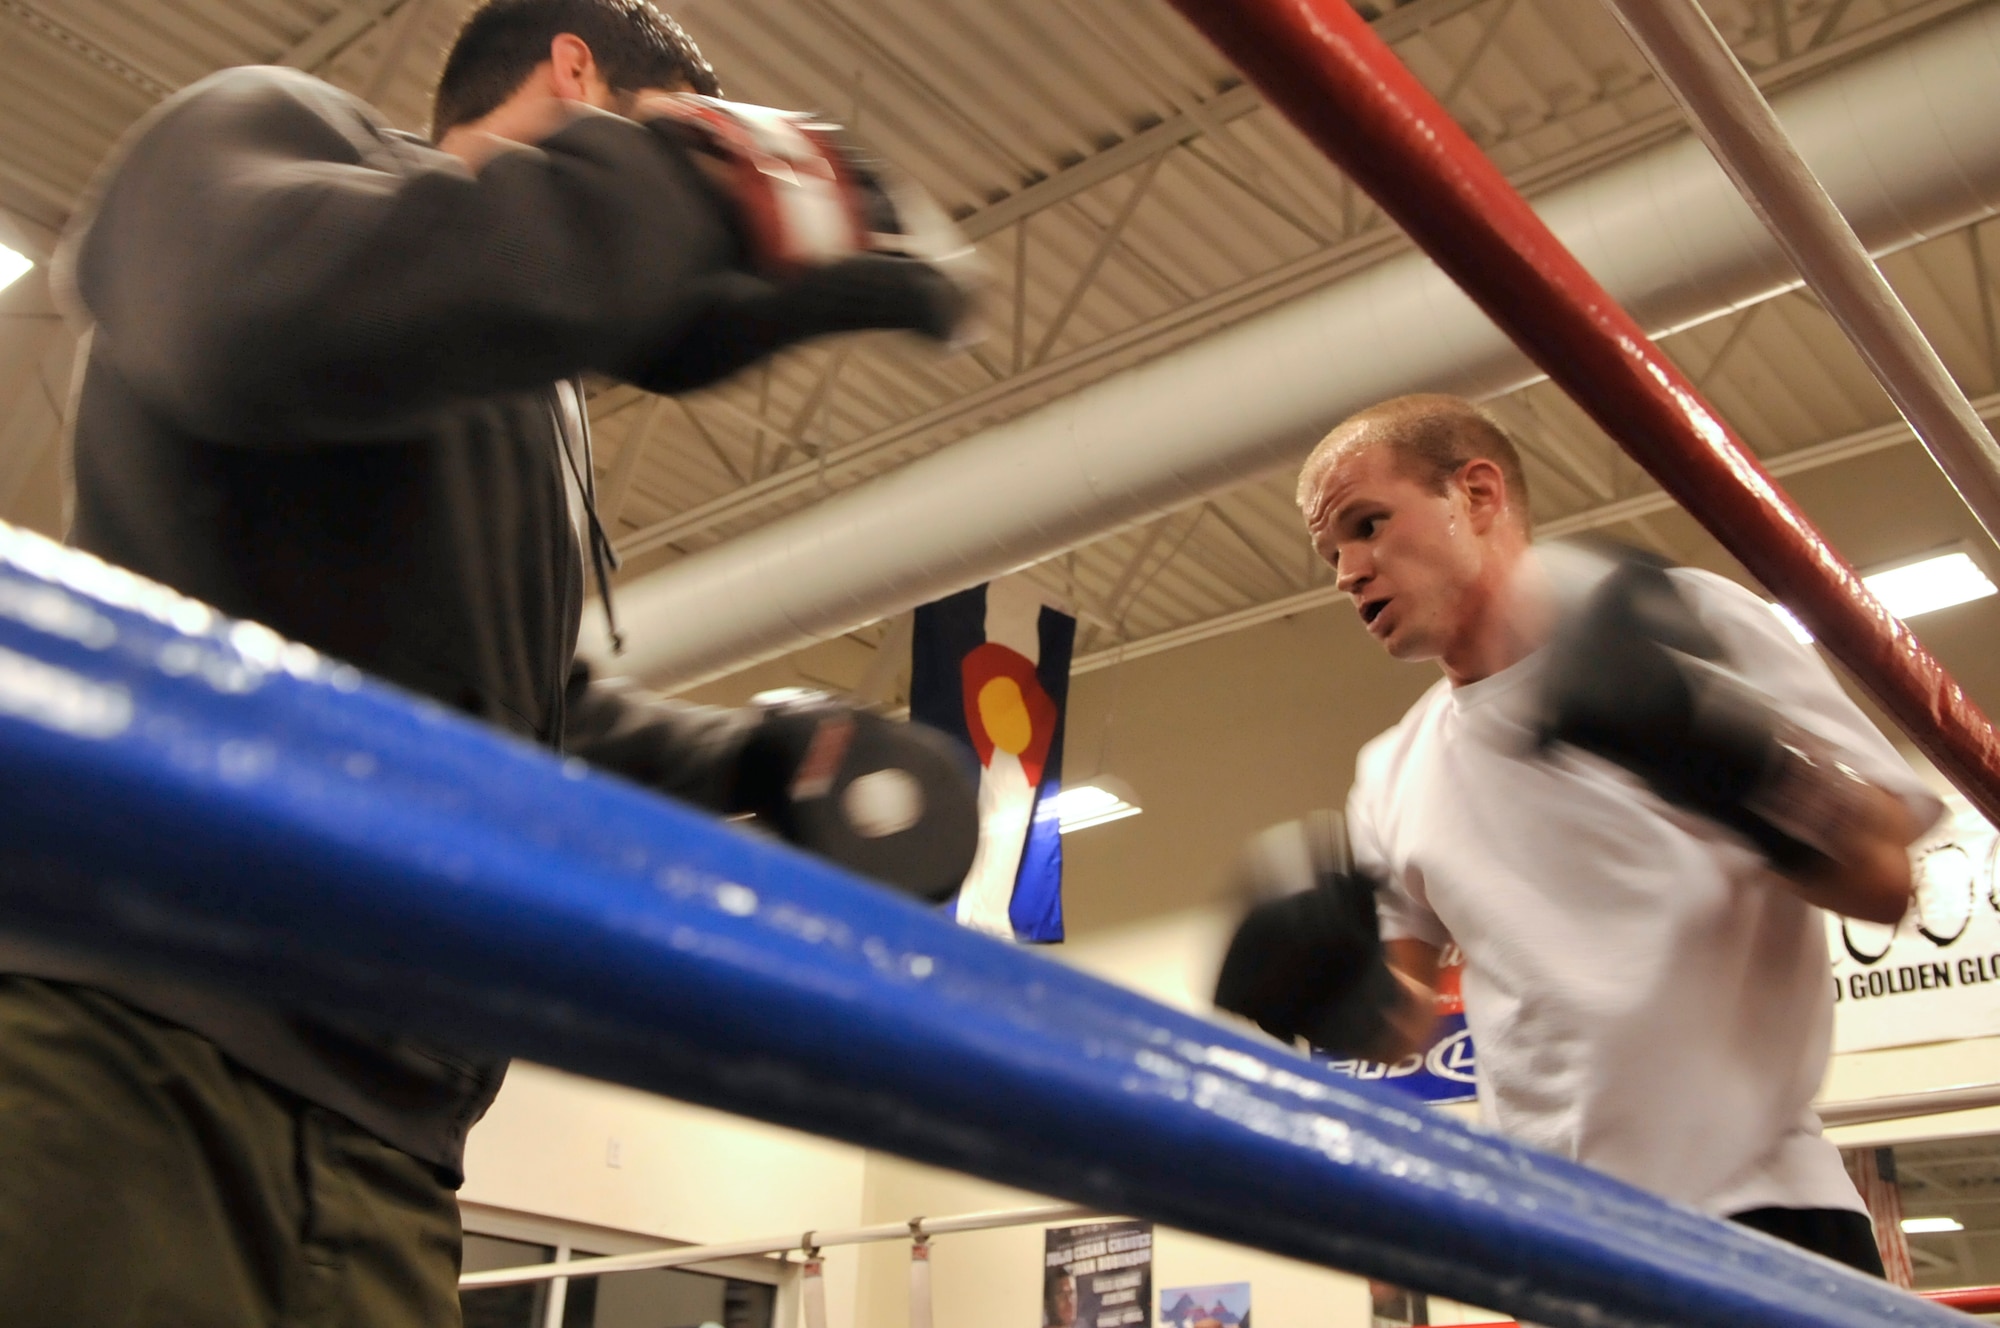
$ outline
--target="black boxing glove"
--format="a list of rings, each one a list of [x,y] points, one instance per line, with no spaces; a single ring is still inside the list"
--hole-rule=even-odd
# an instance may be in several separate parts
[[[861,874],[935,903],[949,897],[962,883],[973,862],[981,833],[976,793],[957,748],[946,737],[920,724],[894,722],[810,692],[791,692],[753,705],[756,717],[735,755],[723,811],[752,817],[784,839]]]
[[[782,281],[734,271],[706,279],[698,295],[698,308],[677,339],[652,348],[642,360],[619,368],[618,377],[649,392],[672,395],[710,385],[783,349],[820,336],[879,329],[907,330],[937,341],[951,340],[968,316],[972,301],[966,290],[930,265],[911,259],[871,253],[808,269]]]
[[[563,750],[650,788],[717,813],[751,818],[757,826],[855,872],[932,901],[950,896],[970,868],[979,840],[977,794],[958,747],[936,732],[916,724],[894,723],[811,692],[791,691],[742,709],[701,706],[648,695],[626,680],[593,681],[587,664],[573,667],[565,691]]]
[[[1781,871],[1807,869],[1832,857],[1842,830],[1865,804],[1869,785],[1829,756],[1824,745],[1782,718],[1766,695],[1728,670],[1726,652],[1676,586],[1663,563],[1635,550],[1611,554],[1609,570],[1575,609],[1559,621],[1548,649],[1536,735],[1542,748],[1561,742],[1611,761],[1639,777],[1664,800],[1708,817],[1751,839]]]
[[[985,282],[985,267],[975,247],[928,192],[880,158],[860,148],[845,128],[813,113],[785,111],[691,94],[666,94],[645,97],[639,113],[654,129],[689,148],[732,212],[750,269],[782,283],[817,268],[872,254],[922,266],[957,289],[956,317],[938,331],[898,322],[947,342],[969,340],[972,296]]]
[[[690,282],[682,308],[634,360],[607,367],[614,376],[650,392],[672,396],[710,385],[785,348],[822,336],[869,330],[904,330],[960,348],[977,340],[976,303],[986,272],[977,250],[926,191],[855,146],[843,129],[819,117],[686,94],[645,96],[635,114],[685,153],[697,178],[727,215],[741,245],[739,267]]]
[[[1216,985],[1214,1005],[1254,1021],[1262,1030],[1287,1043],[1302,1037],[1315,1049],[1339,1055],[1388,1060],[1398,1051],[1394,1016],[1411,997],[1386,963],[1376,903],[1377,882],[1354,868],[1348,853],[1343,819],[1335,812],[1322,811],[1259,833],[1247,843],[1237,866],[1237,887],[1256,900],[1230,942]]]

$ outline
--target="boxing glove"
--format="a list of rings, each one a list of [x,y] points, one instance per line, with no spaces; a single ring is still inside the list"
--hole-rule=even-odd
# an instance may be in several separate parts
[[[1337,1055],[1389,1060],[1401,1052],[1394,1017],[1410,997],[1386,963],[1377,910],[1375,881],[1354,868],[1346,844],[1344,822],[1337,812],[1323,811],[1269,829],[1250,839],[1238,861],[1235,887],[1254,901],[1231,939],[1217,981],[1214,1004],[1248,1019],[1286,1043],[1302,1037],[1314,1048]]]
[[[581,661],[573,667],[565,691],[563,746],[566,753],[709,811],[739,818],[860,874],[935,902],[959,887],[975,856],[979,837],[977,794],[958,747],[922,725],[895,723],[802,689],[771,694],[742,709],[704,706],[650,695],[626,679],[596,680]]]
[[[974,295],[984,280],[984,266],[972,244],[926,191],[879,159],[861,150],[843,128],[817,116],[687,94],[648,96],[641,112],[656,128],[676,127],[732,202],[752,267],[774,281],[789,282],[811,271],[870,255],[920,266],[939,282],[932,317],[905,325],[941,341],[962,342],[970,339]]]
[[[964,768],[964,759],[948,738],[922,725],[891,721],[812,692],[792,691],[754,702],[752,723],[735,754],[723,811],[751,817],[782,838],[852,870],[933,902],[942,901],[959,888],[972,864],[979,842],[977,791]]]
[[[1803,870],[1833,855],[1842,827],[1856,816],[1869,787],[1828,755],[1824,745],[1781,717],[1766,695],[1729,670],[1724,647],[1702,623],[1661,562],[1632,549],[1605,554],[1610,566],[1555,627],[1547,653],[1536,728],[1540,748],[1562,743],[1601,757],[1635,774],[1664,800],[1711,818],[1750,839],[1781,871]]]

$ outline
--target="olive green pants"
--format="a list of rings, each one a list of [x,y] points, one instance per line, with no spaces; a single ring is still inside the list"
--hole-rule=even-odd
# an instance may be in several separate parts
[[[234,1065],[204,1038],[86,988],[0,975],[0,1323],[20,1328],[457,1328],[460,1232],[456,1198],[431,1167],[378,1141],[342,1117],[307,1103]]]

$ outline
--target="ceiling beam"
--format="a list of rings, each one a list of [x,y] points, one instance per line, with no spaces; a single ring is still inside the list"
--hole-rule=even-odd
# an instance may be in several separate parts
[[[1249,85],[1239,85],[1202,103],[1199,111],[1185,111],[1164,120],[1045,179],[961,219],[957,225],[973,240],[984,238],[1024,218],[1117,177],[1203,134],[1210,125],[1225,124],[1262,107],[1262,97]]]
[[[947,437],[979,421],[1004,419],[1102,376],[1104,364],[1119,367],[1143,361],[1218,327],[1309,291],[1408,247],[1403,235],[1385,228],[1326,252],[1313,255],[972,392],[849,443],[830,448],[824,458],[791,467],[668,516],[619,541],[620,557],[629,557],[755,516],[767,507],[799,496],[822,484],[847,477],[860,466],[887,453],[926,450],[932,438]],[[766,422],[763,427],[782,434],[783,427]],[[715,394],[713,401],[728,402],[727,395]]]
[[[75,200],[70,191],[44,178],[28,168],[0,157],[0,180],[54,209],[66,220]]]
[[[83,34],[25,0],[0,0],[0,14],[37,33],[155,100],[163,100],[185,84],[135,56],[110,47],[101,40]],[[273,62],[315,72],[408,0],[352,0],[344,8],[273,58]]]
[[[275,58],[272,63],[290,66],[311,72],[317,72],[407,0],[351,0],[345,7]]]
[[[959,226],[974,240],[984,238],[1026,217],[1134,169],[1153,158],[1263,107],[1261,95],[1248,84],[1239,84],[1187,110],[1171,116],[1059,172],[960,219]],[[1491,0],[1413,0],[1374,21],[1371,29],[1391,45],[1440,22]]]
[[[1487,3],[1492,0],[1407,0],[1371,22],[1371,30],[1386,43],[1393,45],[1436,24]]]
[[[0,13],[157,100],[170,95],[179,85],[138,58],[112,50],[95,39],[87,37],[23,0],[0,0]]]
[[[1333,585],[1326,585],[1083,655],[1072,661],[1073,676],[1184,646],[1347,600],[1347,596]],[[1765,459],[1762,465],[1776,478],[1807,472],[1916,441],[1906,422],[1899,420]],[[1537,538],[1555,538],[1597,530],[1679,508],[1678,502],[1660,490],[1597,506],[1537,525]],[[2000,419],[2000,392],[1975,399],[1972,404],[1982,420]],[[1173,517],[1160,518],[1162,526]]]
[[[1042,364],[1059,341],[1077,307],[1095,282],[1104,265],[1118,247],[1137,208],[1146,196],[1164,158],[1157,156],[1137,173],[1111,222],[1100,235],[1092,255],[1071,283],[1063,302],[1049,322],[1039,343],[1028,361],[1032,367]]]
[[[1102,376],[1103,366],[1128,367],[1217,328],[1335,281],[1410,247],[1401,230],[1380,223],[1330,248],[1322,249],[1074,351],[814,456],[813,462],[785,469],[656,521],[619,541],[620,556],[631,557],[738,522],[849,474],[892,449],[902,454],[934,437],[950,437],[968,421],[1004,419]],[[1239,87],[1209,100],[1198,112],[1179,115],[959,223],[982,235],[1127,171],[1199,132],[1198,118],[1213,122],[1250,113],[1260,104],[1253,89]],[[1531,197],[1608,165],[1686,129],[1678,107],[1669,106],[1553,155],[1509,176],[1516,188]],[[1754,73],[1765,91],[1789,85],[1871,46],[1888,42],[1984,0],[1933,0]],[[1378,31],[1392,19],[1429,26],[1486,0],[1417,0],[1376,23]],[[718,392],[712,399],[742,418],[752,414]],[[784,427],[764,421],[759,426],[783,435]],[[979,218],[1001,218],[982,231]]]
[[[404,67],[411,48],[428,17],[428,11],[439,0],[407,0],[397,12],[394,23],[376,58],[360,93],[362,100],[372,105],[378,105]]]

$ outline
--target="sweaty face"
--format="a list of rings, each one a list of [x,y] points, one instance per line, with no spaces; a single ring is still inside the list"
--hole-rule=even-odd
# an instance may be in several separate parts
[[[1445,656],[1470,623],[1482,560],[1462,492],[1453,484],[1441,495],[1403,473],[1388,447],[1362,444],[1341,451],[1321,473],[1303,508],[1315,550],[1337,572],[1337,587],[1349,596],[1369,633],[1395,658],[1409,662]]]

